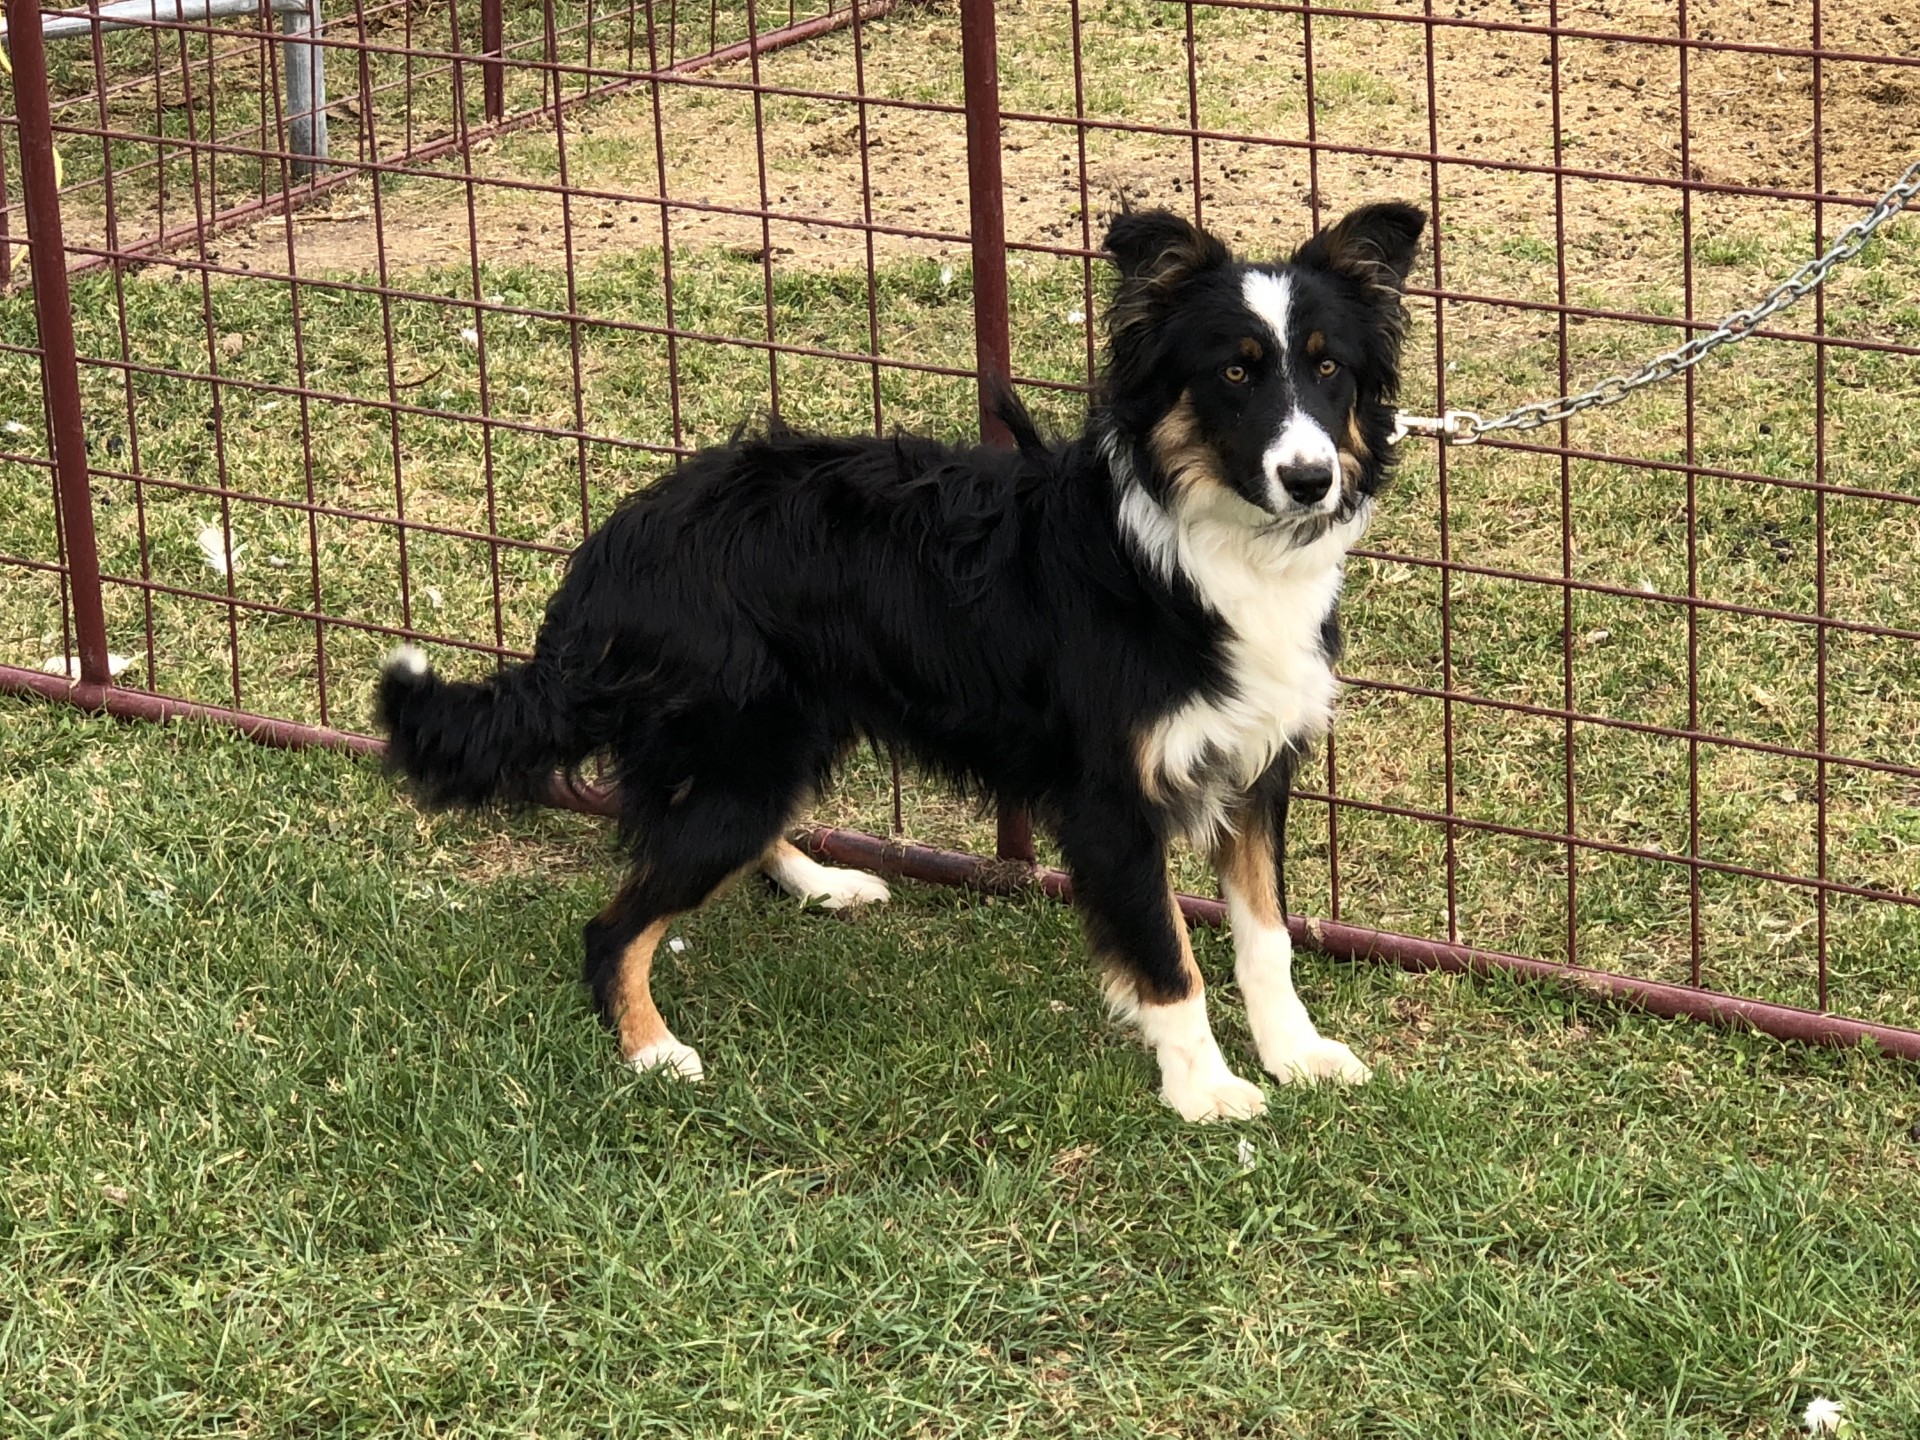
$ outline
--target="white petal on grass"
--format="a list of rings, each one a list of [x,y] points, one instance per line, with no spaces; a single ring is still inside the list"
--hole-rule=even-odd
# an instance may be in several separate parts
[[[463,327],[460,332],[460,339],[470,347],[477,348],[479,343],[479,335],[477,329],[470,327]]]
[[[427,587],[424,592],[425,597],[433,610],[438,611],[444,608],[444,594],[438,587]]]
[[[939,275],[940,283],[944,288],[952,285],[955,274],[952,264],[942,265]]]
[[[686,947],[686,942],[681,937],[670,937],[667,943],[669,950],[674,953],[681,953],[685,951]]]
[[[240,555],[247,547],[243,544],[234,544],[229,550],[226,537],[221,527],[209,524],[201,528],[196,537],[197,544],[212,569],[218,574],[225,575],[236,569]]]
[[[1256,1167],[1257,1161],[1255,1149],[1251,1141],[1243,1137],[1238,1144],[1238,1159],[1240,1167],[1243,1172],[1250,1172]]]
[[[1067,323],[1075,325],[1085,324],[1086,314],[1084,310],[1076,308],[1068,311],[1066,317]]]
[[[1804,1428],[1812,1435],[1839,1435],[1845,1423],[1842,1403],[1823,1397],[1815,1396],[1806,1406],[1803,1417]]]
[[[77,656],[54,656],[46,659],[40,668],[45,673],[76,679],[80,677],[80,662]],[[110,653],[108,657],[109,678],[116,678],[130,668],[134,662],[131,657]]]

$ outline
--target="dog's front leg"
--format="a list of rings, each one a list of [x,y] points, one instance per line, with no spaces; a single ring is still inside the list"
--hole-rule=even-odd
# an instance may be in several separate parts
[[[1285,921],[1283,892],[1280,882],[1288,786],[1291,780],[1290,767],[1278,776],[1278,795],[1254,795],[1230,817],[1231,830],[1216,843],[1212,857],[1226,901],[1234,948],[1236,974],[1263,1066],[1281,1082],[1329,1080],[1363,1083],[1372,1073],[1344,1043],[1321,1036],[1294,989],[1291,975],[1292,943]]]
[[[1160,1072],[1162,1098],[1189,1121],[1250,1117],[1265,1112],[1265,1099],[1260,1087],[1233,1074],[1222,1055],[1208,1020],[1204,983],[1193,956],[1187,929],[1177,910],[1167,871],[1164,843],[1143,811],[1108,802],[1078,804],[1061,828],[1060,840],[1074,878],[1074,898],[1083,914],[1094,953],[1107,973],[1107,997],[1118,1015],[1133,1022],[1155,1054]]]

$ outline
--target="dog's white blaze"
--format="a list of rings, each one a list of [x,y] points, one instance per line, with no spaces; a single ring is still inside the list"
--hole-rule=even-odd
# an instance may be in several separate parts
[[[1228,800],[1261,776],[1288,741],[1316,739],[1330,727],[1337,684],[1321,644],[1323,624],[1341,589],[1344,557],[1366,526],[1366,507],[1304,546],[1285,528],[1256,528],[1254,508],[1211,487],[1187,497],[1171,515],[1135,484],[1128,483],[1118,506],[1119,519],[1141,556],[1167,579],[1182,574],[1227,626],[1228,691],[1218,697],[1193,699],[1159,722],[1146,739],[1144,763],[1164,786],[1188,794],[1207,787],[1189,839],[1203,845],[1222,825]],[[1222,764],[1225,774],[1205,772],[1209,761]]]
[[[1265,1098],[1258,1085],[1235,1076],[1224,1060],[1208,1020],[1204,991],[1198,988],[1187,999],[1168,1005],[1135,1004],[1130,1015],[1147,1044],[1154,1050],[1162,1078],[1161,1098],[1189,1121],[1253,1117],[1265,1112]]]
[[[885,881],[862,871],[824,866],[791,845],[783,844],[770,851],[762,865],[763,872],[788,894],[802,901],[815,900],[825,909],[835,910],[871,903],[884,903],[890,899],[890,891]]]
[[[1235,953],[1235,973],[1247,1011],[1248,1019],[1264,1067],[1282,1081],[1335,1079],[1350,1083],[1363,1083],[1372,1074],[1343,1043],[1321,1037],[1294,988],[1291,975],[1292,946],[1287,929],[1262,921],[1232,883],[1222,877]]]
[[[1290,282],[1286,276],[1251,269],[1244,275],[1241,288],[1244,303],[1269,329],[1276,344],[1284,349],[1287,340],[1290,303]]]
[[[1316,508],[1329,512],[1337,508],[1342,498],[1340,455],[1335,441],[1316,420],[1296,408],[1290,414],[1279,434],[1263,454],[1262,467],[1277,512],[1291,502],[1279,478],[1282,466],[1321,466],[1329,472],[1328,490]]]

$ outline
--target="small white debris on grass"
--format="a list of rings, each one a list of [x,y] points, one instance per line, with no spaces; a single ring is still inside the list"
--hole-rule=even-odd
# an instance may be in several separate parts
[[[426,599],[433,610],[438,611],[444,608],[444,597],[442,591],[437,587],[427,587],[424,592]]]
[[[1238,1141],[1238,1158],[1240,1169],[1244,1172],[1250,1172],[1256,1167],[1257,1161],[1255,1148],[1250,1140],[1243,1137]]]
[[[681,938],[676,936],[669,938],[667,943],[670,951],[674,953],[683,953],[686,949],[686,942]]]
[[[291,562],[284,556],[276,554],[268,556],[268,564],[272,567],[278,569],[284,569],[288,567]]]
[[[955,273],[952,264],[943,264],[939,273],[940,284],[944,287],[949,287],[953,282]]]
[[[470,347],[477,348],[479,344],[479,333],[474,327],[463,327],[460,332],[460,339]]]
[[[119,1205],[126,1205],[129,1201],[129,1192],[121,1186],[110,1184],[101,1184],[101,1195],[110,1202]]]
[[[28,432],[29,427],[22,423],[14,420],[5,421],[4,428],[6,433],[12,435],[21,435]]]
[[[40,668],[45,673],[64,676],[70,679],[77,679],[80,674],[80,662],[77,656],[54,656],[46,659]],[[110,653],[108,657],[108,670],[111,678],[117,678],[135,663],[130,657]]]
[[[1074,325],[1085,324],[1086,314],[1084,310],[1076,308],[1067,312],[1067,323]]]
[[[233,544],[229,550],[226,536],[220,526],[209,524],[201,528],[196,537],[197,544],[212,569],[220,575],[226,575],[237,568],[237,561],[242,551],[246,548],[244,544]]]
[[[1842,1403],[1823,1397],[1815,1396],[1806,1406],[1803,1417],[1804,1428],[1812,1435],[1839,1435],[1851,1428],[1843,1414]]]

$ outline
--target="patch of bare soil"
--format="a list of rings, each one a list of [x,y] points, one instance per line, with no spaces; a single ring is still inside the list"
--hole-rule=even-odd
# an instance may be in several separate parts
[[[792,94],[765,97],[702,85],[663,90],[664,149],[656,152],[652,103],[644,91],[594,104],[567,119],[568,198],[536,187],[556,182],[559,144],[551,128],[483,145],[465,177],[411,180],[380,200],[359,183],[291,220],[301,272],[372,271],[382,248],[390,272],[505,258],[576,264],[661,244],[660,193],[689,206],[667,212],[674,246],[719,247],[811,267],[865,264],[867,219],[891,232],[872,236],[875,257],[964,255],[969,221],[964,129],[958,115],[867,106],[864,164],[860,116],[855,94],[853,39],[844,32],[762,58],[760,80]],[[1256,250],[1296,237],[1307,227],[1313,186],[1327,208],[1390,196],[1429,199],[1428,148],[1489,163],[1441,167],[1442,211],[1468,234],[1554,236],[1554,180],[1523,168],[1554,164],[1554,68],[1545,36],[1444,26],[1432,31],[1433,135],[1429,133],[1427,30],[1401,20],[1315,22],[1316,140],[1388,155],[1325,151],[1311,170],[1298,18],[1219,11],[1196,28],[1197,106],[1203,128],[1294,143],[1208,140],[1196,147],[1200,209],[1215,230]],[[1828,60],[1821,69],[1823,172],[1815,177],[1812,61],[1728,51],[1693,51],[1686,80],[1689,175],[1699,182],[1876,193],[1920,142],[1920,69]],[[1193,206],[1196,146],[1180,137],[1089,128],[1084,148],[1069,125],[1010,120],[1003,134],[1008,238],[1016,243],[1081,245],[1083,201],[1097,221],[1120,200]],[[1582,170],[1673,179],[1682,174],[1680,54],[1672,45],[1566,38],[1559,45],[1561,160]],[[1104,120],[1177,126],[1189,122],[1185,36],[1177,26],[1142,30],[1137,6],[1082,5],[1087,112]],[[1573,179],[1562,195],[1568,244],[1600,263],[1643,257],[1647,279],[1672,259],[1652,238],[1678,210],[1678,190]],[[863,58],[867,93],[950,103],[958,99],[959,28],[952,14],[913,7],[868,27]],[[1034,0],[1002,6],[1003,103],[1011,111],[1068,117],[1073,111],[1071,52],[1061,7]],[[1805,44],[1812,28],[1802,0],[1699,0],[1690,8],[1696,36],[1744,43]],[[1888,55],[1920,53],[1920,15],[1853,3],[1825,7],[1826,46]],[[1589,0],[1560,6],[1563,27],[1656,37],[1675,34],[1671,0]],[[287,263],[286,225],[278,219],[221,237],[212,252],[222,264],[283,271]],[[1458,0],[1456,18],[1540,26],[1547,11],[1537,0]],[[1769,202],[1703,197],[1696,203],[1725,225],[1764,214]],[[736,85],[752,77],[740,63],[708,75]]]

